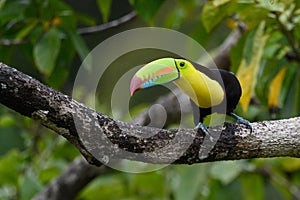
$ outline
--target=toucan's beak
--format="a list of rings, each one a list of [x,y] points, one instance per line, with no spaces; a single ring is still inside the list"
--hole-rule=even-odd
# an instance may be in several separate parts
[[[179,76],[179,72],[176,66],[175,60],[172,58],[163,58],[151,62],[147,64],[140,69],[136,73],[133,77],[130,84],[130,92],[131,96],[133,95],[135,91],[145,88],[170,82],[175,80],[180,77]]]

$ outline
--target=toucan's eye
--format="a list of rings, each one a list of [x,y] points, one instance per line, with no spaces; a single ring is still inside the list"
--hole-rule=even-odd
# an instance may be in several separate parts
[[[184,67],[185,66],[185,62],[180,62],[179,66],[180,64],[180,67]]]

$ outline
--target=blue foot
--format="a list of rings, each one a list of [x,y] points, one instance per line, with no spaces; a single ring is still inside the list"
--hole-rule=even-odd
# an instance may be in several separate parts
[[[243,124],[249,129],[250,129],[250,132],[252,132],[252,127],[251,123],[247,120],[233,113],[230,113],[229,116],[230,116],[237,120],[237,122]]]
[[[209,134],[209,132],[207,128],[203,123],[199,122],[195,128],[196,129],[201,129],[202,131],[202,133],[203,131],[206,137],[207,135],[212,143],[214,141],[213,137]]]

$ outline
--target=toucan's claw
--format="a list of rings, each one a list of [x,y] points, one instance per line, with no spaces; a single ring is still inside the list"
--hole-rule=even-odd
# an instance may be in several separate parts
[[[233,113],[230,113],[229,116],[230,116],[237,120],[238,123],[243,124],[249,129],[250,129],[250,133],[252,133],[252,127],[251,123],[247,120]]]
[[[214,141],[214,139],[209,133],[208,129],[207,128],[203,123],[199,122],[195,128],[196,130],[201,129],[202,131],[205,135],[206,137],[207,135],[212,143]]]

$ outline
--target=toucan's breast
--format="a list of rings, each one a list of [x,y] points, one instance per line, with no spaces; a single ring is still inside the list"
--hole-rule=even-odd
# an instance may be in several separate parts
[[[224,91],[220,83],[215,80],[212,79],[205,74],[197,70],[193,70],[192,72],[188,73],[182,73],[180,77],[180,78],[173,82],[182,90],[182,91],[190,97],[195,104],[201,108],[209,108],[213,106],[219,105],[224,99],[225,95]]]

